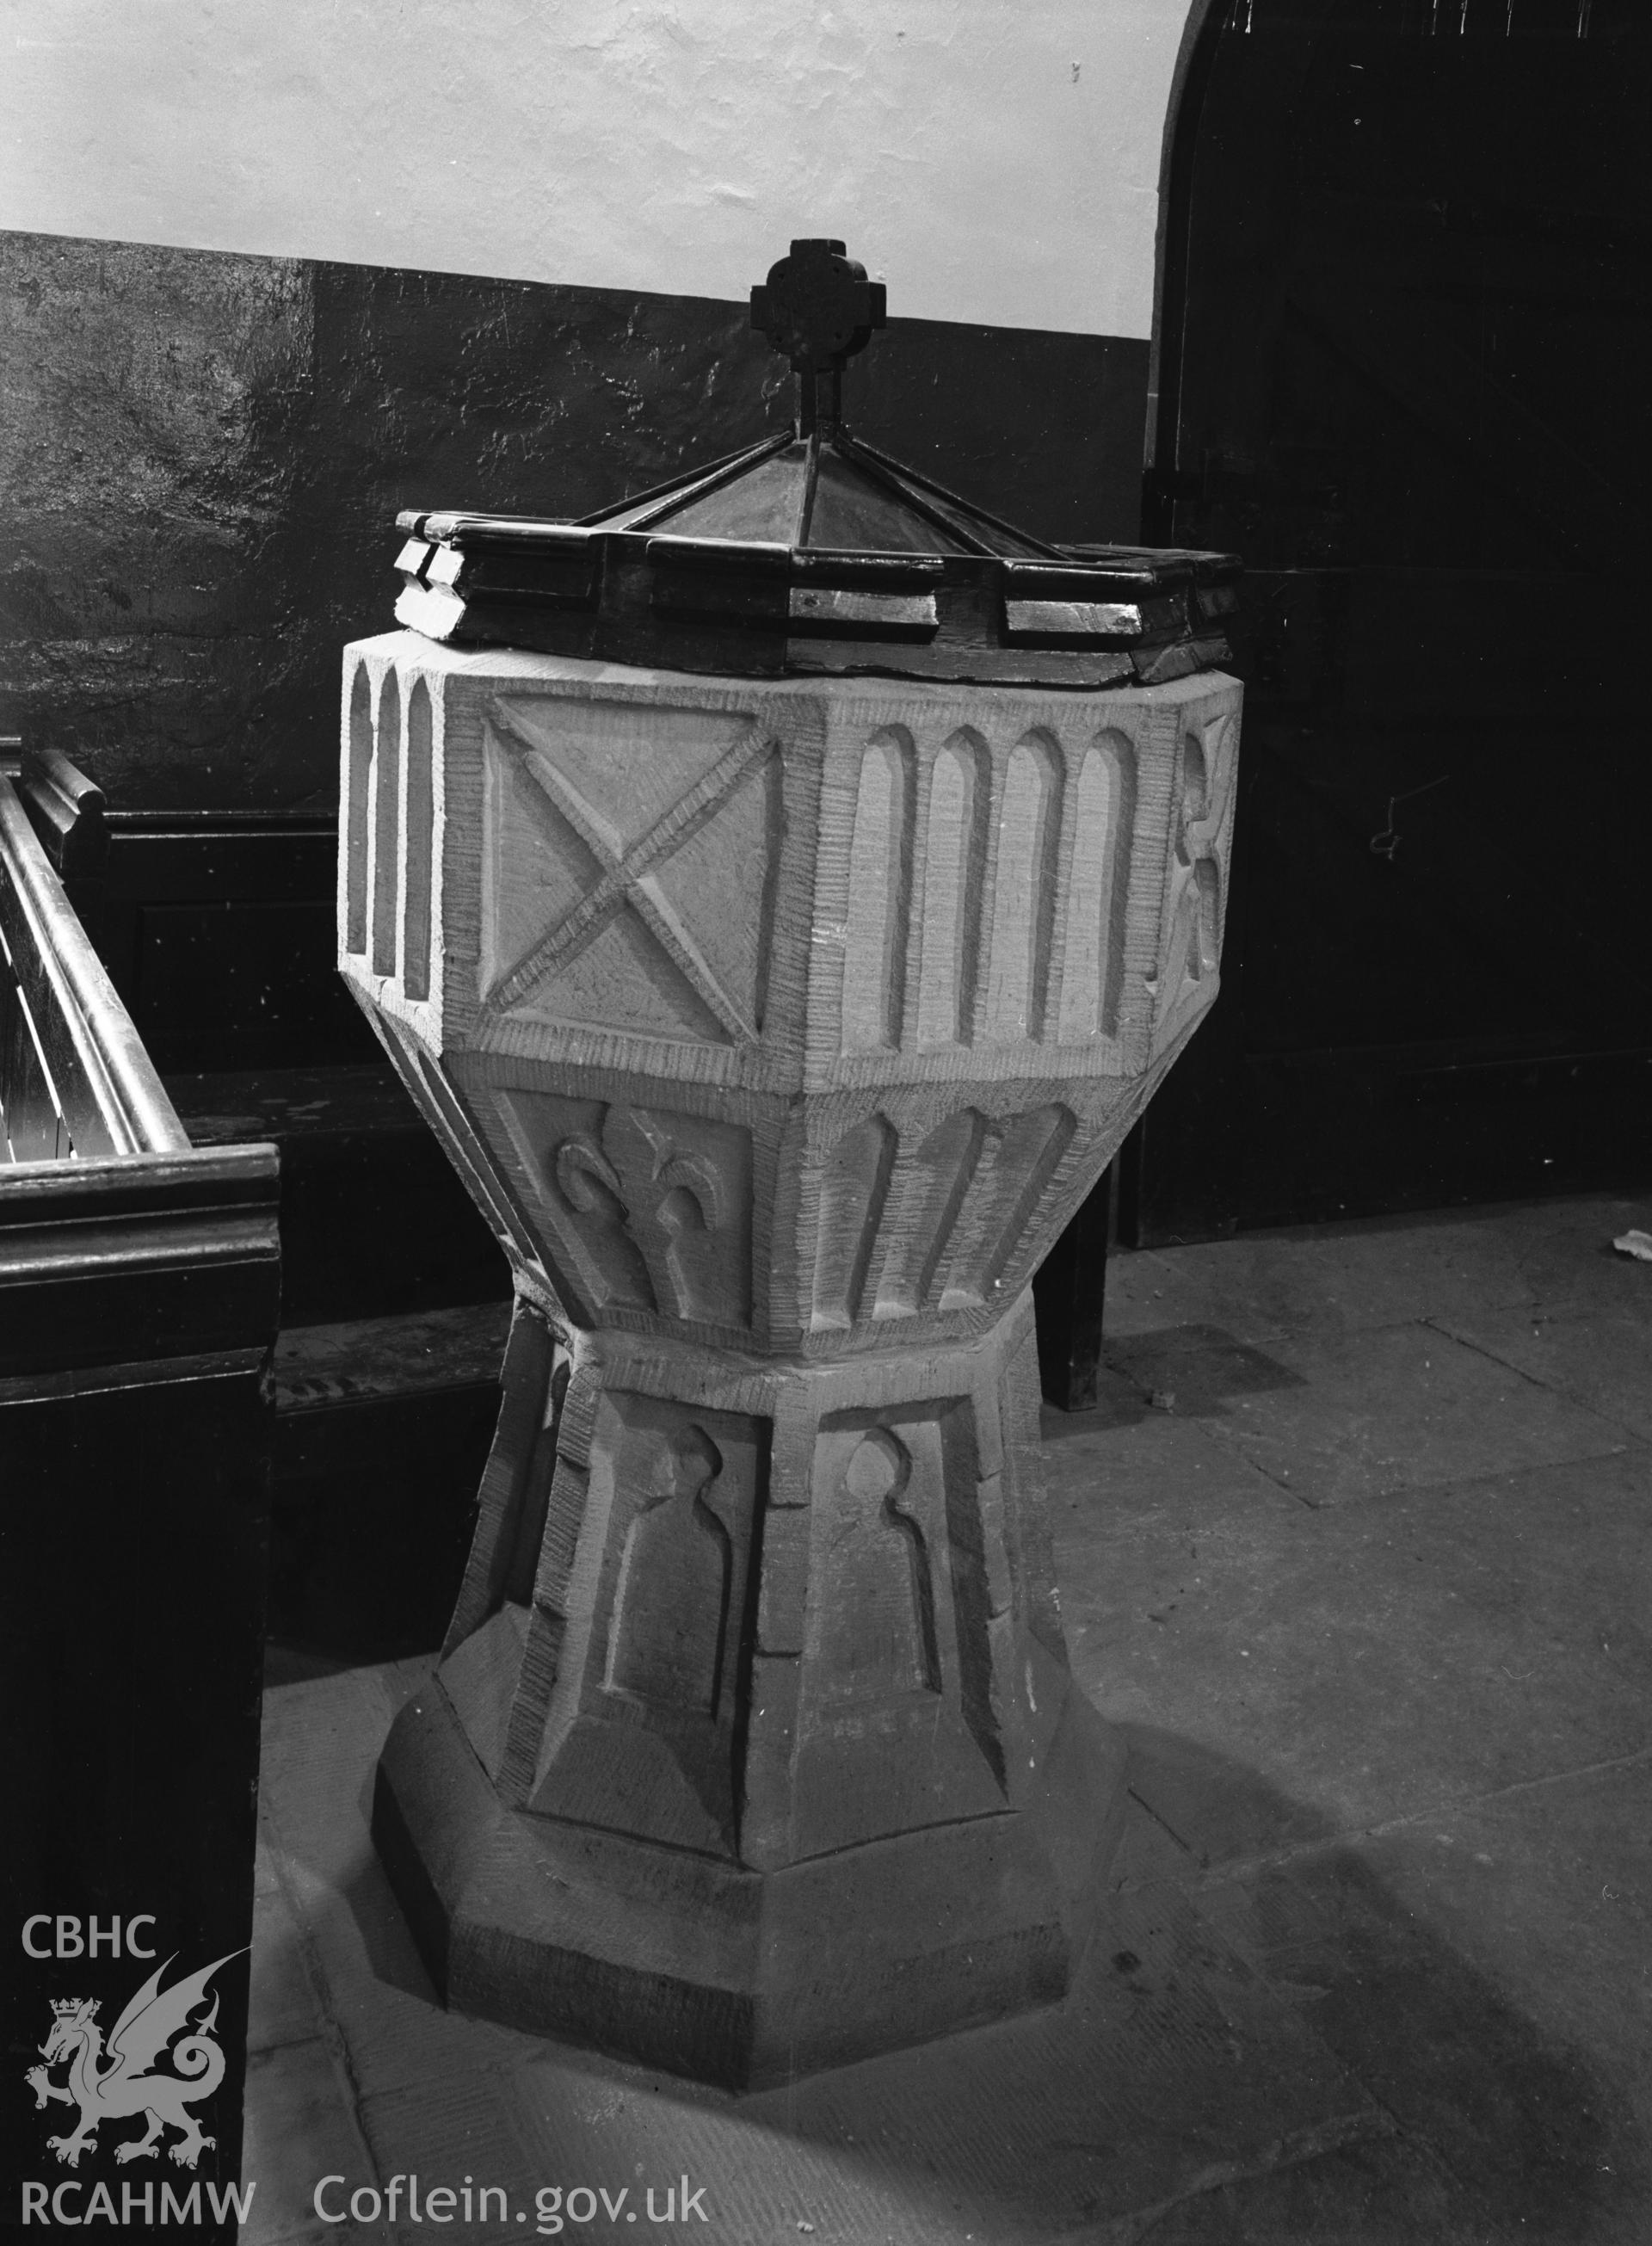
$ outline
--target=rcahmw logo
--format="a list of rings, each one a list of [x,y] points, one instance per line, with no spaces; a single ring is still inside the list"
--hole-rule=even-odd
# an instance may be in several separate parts
[[[44,2062],[24,2073],[39,2112],[58,2102],[78,2110],[75,2127],[45,2141],[60,2163],[77,2168],[84,2153],[99,2154],[101,2124],[142,2117],[145,2129],[112,2146],[118,2164],[155,2156],[163,2144],[174,2164],[194,2169],[202,2151],[215,2145],[192,2109],[213,2096],[226,2073],[223,2051],[214,2037],[220,2003],[208,1984],[234,1951],[161,1989],[169,1958],[158,1967],[129,1999],[105,2041],[98,1999],[78,1996],[51,2001],[51,2030],[39,2049]],[[89,2187],[67,2180],[53,2188],[40,2181],[23,2182],[22,2222],[76,2225],[86,2222],[201,2222],[201,2184],[181,2190],[163,2183],[157,2209],[154,2187],[123,2185],[119,2212],[107,2183],[94,2184],[84,2206],[73,2204]],[[108,1950],[139,1957],[154,1955],[136,1936],[154,1923],[146,1915],[105,1929],[91,1919],[91,1942],[83,1945],[78,1919],[36,1915],[23,1926],[24,1947],[33,1957],[73,1957]],[[207,2186],[213,2217],[245,2219],[255,2187]],[[51,2079],[59,2066],[67,2081]]]

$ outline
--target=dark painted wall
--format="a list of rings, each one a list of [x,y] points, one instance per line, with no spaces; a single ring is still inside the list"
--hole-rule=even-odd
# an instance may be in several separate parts
[[[394,512],[418,503],[575,515],[745,441],[790,412],[791,376],[749,330],[744,307],[726,303],[0,233],[0,729],[65,750],[122,805],[328,807],[334,800],[339,644],[392,624]],[[1147,359],[1146,342],[897,319],[852,371],[845,400],[853,427],[968,496],[1046,536],[1082,541],[1137,536]]]

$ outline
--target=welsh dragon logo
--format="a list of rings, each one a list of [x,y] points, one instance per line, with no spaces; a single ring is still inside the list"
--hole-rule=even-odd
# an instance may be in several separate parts
[[[83,2150],[97,2148],[95,2133],[102,2123],[143,2114],[147,2133],[116,2144],[115,2159],[121,2163],[155,2154],[167,2127],[183,2133],[167,2149],[174,2163],[194,2169],[202,2150],[215,2145],[187,2107],[212,2095],[225,2075],[225,2056],[212,2033],[219,2014],[216,1993],[207,2018],[173,2045],[207,1998],[207,1985],[227,1956],[161,1991],[159,1983],[171,1959],[158,1968],[126,2005],[104,2045],[97,2000],[54,2000],[52,2029],[40,2050],[46,2065],[30,2068],[24,2079],[36,2093],[37,2111],[52,2100],[79,2106],[79,2122],[71,2134],[47,2140],[60,2161],[76,2167]],[[52,2083],[49,2070],[65,2060],[70,2069],[67,2087]],[[153,2062],[169,2046],[173,2072],[153,2072]]]

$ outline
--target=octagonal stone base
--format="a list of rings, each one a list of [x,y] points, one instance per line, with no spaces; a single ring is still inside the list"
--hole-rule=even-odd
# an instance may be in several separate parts
[[[401,1712],[378,1766],[372,1834],[439,1993],[453,2008],[738,2090],[757,2088],[1060,2000],[1090,1935],[1124,1812],[1123,1746],[1053,1662],[1037,1659],[1054,1714],[1037,1795],[1020,1816],[928,1828],[765,1875],[503,1807],[438,1684],[423,1690]]]
[[[464,1589],[437,1674],[397,1724],[380,1771],[375,1834],[441,1990],[453,2004],[735,2086],[762,2084],[1055,2000],[1089,1934],[1122,1806],[1122,1751],[1068,1679],[1041,1488],[1030,1279],[1214,997],[1234,801],[1240,688],[1214,673],[1101,693],[865,677],[832,681],[675,676],[506,650],[436,648],[408,633],[360,643],[346,657],[340,966],[511,1259],[519,1298]]]
[[[466,1591],[438,1671],[398,1719],[380,1766],[374,1834],[439,1989],[458,2007],[731,2086],[753,2086],[1059,1999],[1089,1934],[1122,1814],[1124,1750],[1070,1679],[1043,1535],[1031,1300],[1024,1295],[995,1331],[969,1344],[924,1354],[803,1367],[627,1335],[579,1336],[567,1352],[531,1304],[519,1308],[503,1417]],[[536,1499],[527,1468],[548,1408],[556,1431],[556,1474]]]

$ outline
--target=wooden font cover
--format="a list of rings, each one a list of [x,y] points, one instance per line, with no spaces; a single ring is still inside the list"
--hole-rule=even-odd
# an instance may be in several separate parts
[[[575,521],[416,508],[403,514],[397,621],[437,641],[519,648],[657,668],[753,675],[857,673],[1075,687],[1159,683],[1216,667],[1229,658],[1223,623],[1236,605],[1234,556],[1187,550],[1050,544],[981,510],[847,432],[840,414],[841,366],[884,323],[884,293],[834,241],[798,241],[752,295],[752,319],[799,374],[799,411],[794,426]]]

